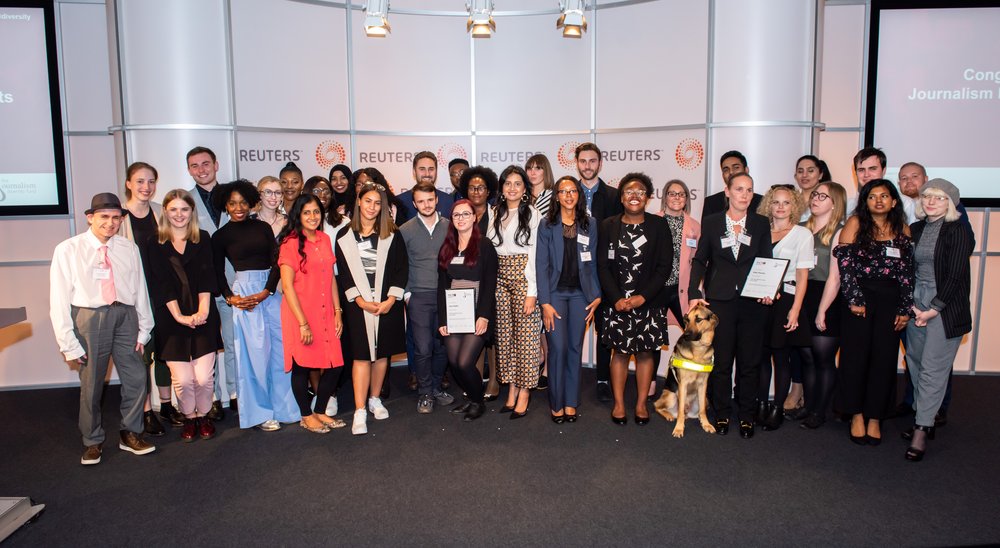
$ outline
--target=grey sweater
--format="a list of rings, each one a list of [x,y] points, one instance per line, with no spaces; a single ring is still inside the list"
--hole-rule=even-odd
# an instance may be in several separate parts
[[[417,292],[436,291],[438,282],[438,254],[446,236],[449,225],[449,220],[443,218],[434,226],[433,234],[429,232],[419,215],[404,223],[400,228],[400,233],[404,240],[408,254],[409,274],[406,292]]]

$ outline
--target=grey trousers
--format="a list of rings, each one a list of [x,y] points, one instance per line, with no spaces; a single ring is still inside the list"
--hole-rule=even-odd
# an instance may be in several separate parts
[[[906,329],[906,364],[912,381],[914,393],[915,424],[929,427],[934,425],[934,418],[943,400],[954,360],[963,337],[946,338],[942,319],[938,316],[928,322],[925,327],[916,327],[913,321],[909,322]],[[936,293],[936,288],[931,284],[918,283],[914,290],[914,303],[920,310],[928,310],[930,301]]]
[[[100,445],[105,439],[101,410],[102,396],[110,359],[113,358],[121,385],[121,430],[137,433],[143,433],[143,411],[147,390],[147,372],[140,353],[135,351],[138,335],[138,317],[134,307],[126,305],[112,305],[94,309],[72,307],[71,314],[75,327],[74,332],[84,348],[88,360],[80,368],[80,400],[79,425],[84,445]]]
[[[233,308],[229,306],[224,297],[220,296],[215,299],[220,315],[224,354],[222,362],[224,367],[224,383],[218,381],[220,377],[218,369],[220,361],[217,354],[215,374],[215,392],[216,400],[226,402],[237,394],[238,377],[234,339]]]

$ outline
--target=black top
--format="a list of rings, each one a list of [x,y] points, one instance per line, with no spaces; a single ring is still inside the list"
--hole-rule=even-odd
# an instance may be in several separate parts
[[[133,236],[134,242],[141,248],[142,244],[157,239],[158,229],[157,222],[154,216],[151,209],[143,219],[136,217],[130,213]]]
[[[558,288],[573,289],[580,289],[581,287],[579,272],[579,262],[576,243],[576,236],[568,237],[565,234],[566,226],[564,225],[564,234],[563,239],[564,243],[562,268],[557,285]]]
[[[280,274],[275,262],[277,250],[277,245],[271,227],[265,222],[255,219],[248,219],[241,222],[228,222],[211,236],[217,281],[222,294],[226,299],[233,294],[225,278],[225,259],[229,260],[236,272],[248,271],[271,270],[265,287],[271,294],[275,292]]]
[[[598,188],[592,199],[591,208],[591,216],[595,218],[599,223],[605,219],[622,213],[623,207],[617,195],[617,188],[607,185],[602,179],[598,178]],[[583,195],[578,199],[586,199]]]
[[[221,212],[216,208],[211,199],[211,192],[204,190],[200,185],[195,185],[196,191],[206,208],[216,227],[220,224],[221,216]]]
[[[970,306],[971,278],[970,258],[975,246],[975,237],[967,220],[961,220],[950,222],[945,222],[940,229],[934,252],[934,274],[937,293],[931,303],[941,308],[939,313],[948,338],[958,337],[971,331],[972,323]],[[911,225],[911,233],[914,244],[919,243],[927,222],[922,220]]]
[[[636,285],[639,290],[636,294],[643,296],[646,302],[638,309],[659,308],[666,306],[665,282],[669,276],[673,259],[673,251],[671,231],[666,220],[656,215],[644,213],[643,230],[646,241],[639,246],[644,251],[642,264],[639,269]],[[598,247],[596,247],[598,275],[605,302],[610,306],[625,296],[622,287],[631,264],[621,256],[620,248],[616,245],[620,240],[623,227],[622,214],[604,220],[600,225]]]
[[[453,280],[465,280],[479,283],[476,307],[476,318],[484,318],[488,320],[491,328],[495,314],[496,292],[498,261],[494,246],[487,238],[481,237],[479,243],[479,256],[474,266],[468,266],[461,264],[449,264],[447,270],[438,269],[439,276],[438,283],[438,319],[439,327],[447,326],[447,314],[442,313],[447,310],[445,298],[445,290],[450,289]]]
[[[200,237],[198,244],[188,240],[183,254],[178,253],[170,241],[160,243],[156,240],[149,240],[149,257],[155,283],[149,286],[153,307],[165,306],[167,302],[177,301],[182,315],[194,314],[198,309],[198,294],[203,293],[218,294],[218,281],[213,264],[212,239],[206,231],[199,229]]]
[[[725,212],[728,208],[728,206],[724,191],[721,191],[705,198],[702,210],[702,218],[704,219],[711,215]],[[754,193],[748,212],[756,212],[763,197],[760,194]]]
[[[751,268],[756,257],[773,258],[769,222],[766,217],[753,213],[747,212],[745,229],[743,233],[750,237],[750,246],[740,242],[739,259],[734,258],[732,248],[722,246],[722,239],[727,235],[725,212],[702,218],[702,233],[692,263],[688,290],[690,299],[727,300],[739,297]],[[703,294],[701,287],[703,279],[705,289]]]

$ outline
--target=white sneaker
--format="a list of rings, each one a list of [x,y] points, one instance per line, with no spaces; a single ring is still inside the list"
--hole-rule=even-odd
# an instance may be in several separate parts
[[[338,414],[338,404],[336,396],[331,396],[326,407],[325,414],[330,417],[333,417]]]
[[[274,419],[270,419],[257,426],[258,429],[268,432],[280,430],[281,426],[280,422]]]
[[[368,409],[373,415],[376,420],[384,420],[390,417],[387,409],[383,405],[380,399],[381,398],[373,397],[368,399]]]
[[[367,413],[365,409],[359,409],[354,412],[353,422],[351,430],[353,435],[362,435],[367,434],[367,427],[366,423]]]

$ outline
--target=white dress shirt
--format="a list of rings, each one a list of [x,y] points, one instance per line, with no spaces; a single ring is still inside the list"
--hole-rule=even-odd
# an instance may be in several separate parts
[[[90,230],[62,242],[56,246],[51,264],[50,277],[50,315],[56,339],[67,361],[85,356],[85,349],[74,333],[74,324],[71,314],[71,307],[88,308],[99,308],[107,305],[102,295],[102,284],[94,272],[101,261],[101,242]],[[123,236],[115,235],[107,243],[117,302],[134,306],[138,315],[138,343],[144,344],[148,343],[154,323],[138,248]]]
[[[528,260],[525,270],[525,276],[527,280],[527,297],[537,297],[536,266],[535,267],[537,234],[540,220],[540,212],[532,206],[529,206],[531,211],[529,223],[529,236],[527,245],[521,246],[514,241],[518,225],[518,211],[514,209],[509,211],[506,219],[507,223],[506,227],[501,226],[501,232],[503,239],[502,245],[497,245],[496,232],[494,228],[494,210],[490,208],[488,221],[487,238],[493,242],[498,256],[510,256],[524,254],[528,254]]]
[[[795,282],[797,269],[807,269],[811,270],[814,266],[814,240],[812,232],[801,225],[794,225],[790,231],[773,247],[773,258],[789,259],[789,265],[785,273],[783,282]]]

